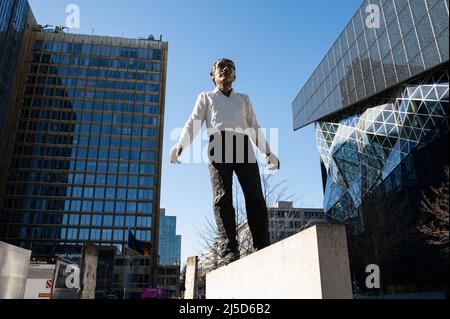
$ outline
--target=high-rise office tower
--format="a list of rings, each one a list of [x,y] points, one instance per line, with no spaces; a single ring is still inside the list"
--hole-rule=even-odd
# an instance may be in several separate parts
[[[7,166],[0,173],[4,175],[4,190],[0,195],[2,199],[0,210],[0,239],[31,250],[33,255],[58,256],[77,260],[83,242],[90,241],[103,246],[115,246],[119,254],[128,240],[128,230],[132,231],[137,239],[152,242],[152,276],[156,273],[158,246],[158,233],[162,143],[167,52],[168,43],[152,39],[131,39],[70,34],[64,33],[61,28],[47,29],[34,25],[27,45],[21,47],[25,52],[25,62],[7,71],[21,77],[15,104],[9,106],[16,110],[15,124],[9,135],[12,146],[2,161]]]
[[[5,154],[9,153],[12,147],[12,138],[11,134],[16,126],[17,108],[15,108],[17,96],[21,80],[19,74],[16,72],[19,66],[24,64],[25,58],[26,46],[30,44],[30,39],[32,27],[36,24],[35,20],[27,0],[2,0],[0,3],[0,153],[4,159]],[[4,181],[5,175],[4,173],[7,169],[7,163],[3,159],[0,163],[0,195],[4,190]],[[3,200],[0,196],[0,205]]]

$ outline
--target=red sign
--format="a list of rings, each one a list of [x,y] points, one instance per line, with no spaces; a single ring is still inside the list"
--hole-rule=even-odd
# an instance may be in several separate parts
[[[53,284],[53,280],[47,280],[46,283],[46,289],[51,289]]]

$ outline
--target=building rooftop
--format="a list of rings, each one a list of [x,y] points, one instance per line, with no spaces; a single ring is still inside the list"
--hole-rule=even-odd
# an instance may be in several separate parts
[[[317,212],[321,212],[324,210],[321,208],[313,208],[295,207],[293,206],[293,202],[291,201],[277,201],[272,207],[268,207],[268,210],[297,210],[306,211]]]
[[[141,42],[144,44],[148,44],[151,43],[160,46],[167,43],[166,41],[162,41],[162,35],[160,35],[159,39],[156,39],[154,35],[150,34],[147,38],[131,38],[111,36],[99,35],[95,35],[71,33],[66,32],[67,28],[62,26],[40,25],[38,24],[33,27],[33,31],[37,33],[42,32],[47,34],[47,36],[50,34],[54,34],[55,36],[62,35],[66,36],[92,40],[94,42],[100,42],[106,44],[114,44],[127,42],[135,44]]]

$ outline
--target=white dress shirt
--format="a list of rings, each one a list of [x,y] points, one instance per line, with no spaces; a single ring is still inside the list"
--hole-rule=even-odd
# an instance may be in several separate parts
[[[270,148],[257,121],[255,113],[250,100],[247,95],[232,91],[229,97],[225,96],[217,87],[212,91],[202,92],[198,97],[193,111],[189,119],[186,123],[180,137],[179,143],[185,151],[189,145],[190,145],[200,130],[201,126],[206,122],[207,128],[222,131],[226,131],[240,129],[249,132],[255,132],[252,134],[247,134],[260,151],[266,155],[270,153]]]

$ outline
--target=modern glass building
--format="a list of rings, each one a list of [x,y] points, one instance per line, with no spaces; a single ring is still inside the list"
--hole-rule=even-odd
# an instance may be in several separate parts
[[[17,95],[15,126],[10,133],[13,146],[4,160],[7,167],[1,173],[5,179],[0,210],[0,239],[27,249],[31,249],[34,255],[52,256],[57,255],[70,259],[78,259],[83,242],[90,241],[102,246],[115,246],[119,255],[126,243],[130,229],[139,240],[152,242],[153,248],[151,265],[155,276],[157,270],[159,207],[167,50],[168,43],[152,39],[146,40],[67,34],[60,28],[46,30],[35,24],[27,46],[21,48],[25,51],[25,62],[14,70],[7,70],[8,75],[24,73]]]
[[[159,238],[159,264],[158,281],[159,287],[165,289],[166,296],[169,298],[174,298],[178,296],[179,292],[179,282],[181,262],[181,236],[176,234],[176,216],[166,216],[165,209],[161,209],[160,215]]]
[[[393,87],[435,66],[448,61],[448,2],[444,0],[365,0],[300,92],[293,102],[294,129],[298,129],[373,96],[385,90]],[[379,21],[379,26],[367,23],[371,17],[366,11],[371,8],[376,8],[373,18]]]
[[[292,104],[294,128],[298,129],[315,122],[317,146],[321,157],[324,186],[324,211],[331,221],[351,224],[354,236],[373,230],[370,218],[374,214],[382,214],[376,206],[391,205],[387,210],[385,230],[396,225],[400,228],[402,222],[412,216],[409,222],[409,230],[416,229],[418,223],[426,218],[421,211],[421,197],[430,194],[430,189],[449,179],[443,173],[448,166],[449,32],[449,6],[446,0],[365,0],[298,95]],[[408,287],[412,291],[424,291],[428,289],[441,289],[440,284],[447,281],[449,271],[442,268],[443,263],[436,248],[425,244],[425,239],[409,240],[406,229],[402,234],[401,254],[391,251],[386,260],[385,284],[393,293],[397,287]],[[408,217],[396,215],[400,211],[404,211],[409,210]],[[376,198],[381,200],[374,205],[368,205]],[[356,242],[356,237],[350,240]]]
[[[24,0],[2,0],[0,3],[0,133],[4,134],[5,122],[8,117],[9,106],[11,105],[11,100],[15,76],[15,70],[19,62],[19,58],[21,54],[21,50],[27,29],[27,23],[29,19],[33,19],[28,1]]]
[[[0,3],[0,154],[6,154],[11,151],[12,145],[11,141],[12,137],[10,133],[16,125],[15,117],[17,116],[17,109],[13,107],[16,103],[17,93],[21,80],[21,74],[17,73],[17,67],[24,63],[25,50],[24,49],[29,43],[32,28],[35,24],[35,20],[27,0],[2,0]],[[4,180],[5,174],[2,174],[7,170],[6,161],[0,161],[0,193],[4,192]],[[2,200],[0,197],[0,206]]]
[[[165,209],[161,209],[160,215],[159,238],[159,266],[176,265],[181,265],[181,236],[176,234],[176,216],[165,216]]]

